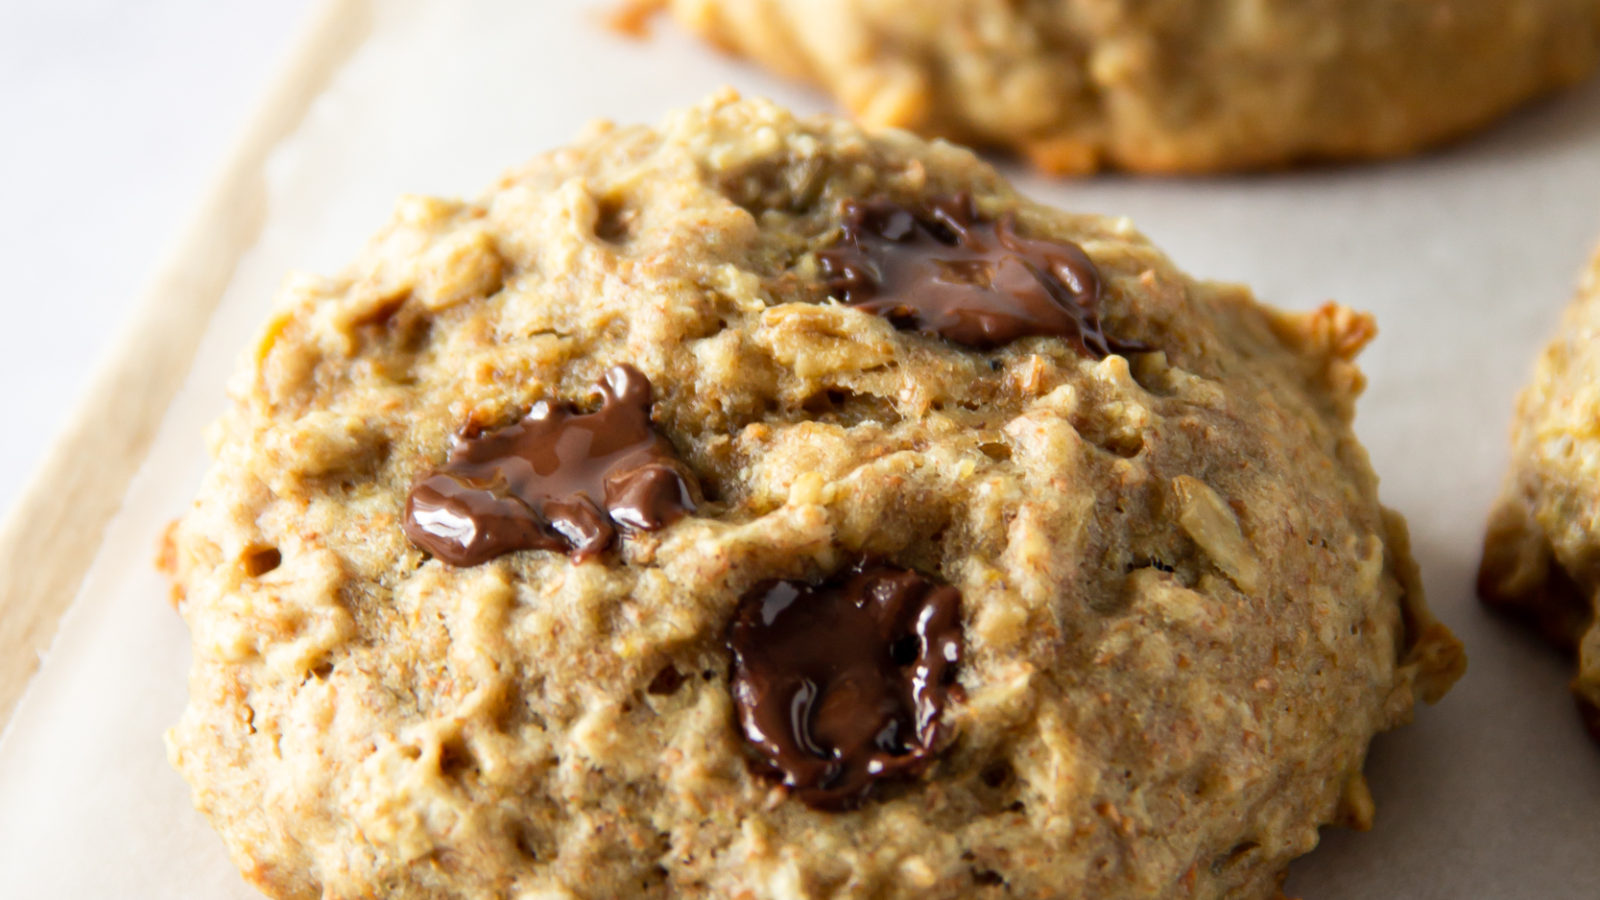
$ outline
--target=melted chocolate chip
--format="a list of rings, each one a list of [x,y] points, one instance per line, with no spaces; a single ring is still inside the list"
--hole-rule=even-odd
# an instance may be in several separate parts
[[[897,326],[985,350],[1028,336],[1057,336],[1069,341],[1081,352],[1101,358],[1112,354],[1147,350],[1143,344],[1115,340],[1105,334],[1100,318],[1102,283],[1096,266],[1079,246],[1068,241],[1027,238],[1017,234],[1015,216],[1009,212],[993,223],[980,218],[969,194],[931,200],[921,212],[885,199],[843,202],[841,209],[843,222],[840,243],[817,254],[828,289],[847,304],[887,318]]]
[[[939,719],[951,693],[963,646],[959,591],[909,570],[865,563],[819,585],[787,580],[761,583],[744,596],[729,630],[729,644],[733,654],[732,688],[743,733],[760,753],[759,772],[779,780],[809,806],[824,809],[847,809],[860,805],[878,779],[914,776],[933,758],[941,735]]]
[[[617,530],[648,531],[661,529],[694,509],[689,478],[668,441],[651,426],[652,389],[647,377],[629,365],[610,368],[601,384],[602,405],[587,415],[541,401],[520,422],[479,435],[458,436],[445,465],[420,480],[409,494],[403,530],[420,548],[455,566],[470,566],[518,549],[567,550],[577,562],[599,555],[615,538]]]

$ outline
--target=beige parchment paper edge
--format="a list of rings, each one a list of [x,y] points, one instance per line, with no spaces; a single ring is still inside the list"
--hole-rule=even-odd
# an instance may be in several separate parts
[[[202,335],[240,259],[257,239],[267,214],[265,166],[275,146],[295,130],[317,96],[371,31],[371,0],[320,0],[190,219],[139,298],[129,322],[89,380],[88,387],[0,527],[0,732],[4,729],[99,550],[104,529],[119,508],[129,483],[143,462],[158,425],[190,367]]]

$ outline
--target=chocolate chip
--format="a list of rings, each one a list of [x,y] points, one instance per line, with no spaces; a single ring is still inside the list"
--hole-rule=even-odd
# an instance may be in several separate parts
[[[994,223],[980,218],[969,194],[934,199],[918,212],[886,199],[844,201],[841,207],[842,233],[838,244],[817,254],[828,289],[845,303],[888,319],[897,326],[985,350],[1028,336],[1056,336],[1070,341],[1079,351],[1097,357],[1149,349],[1143,345],[1107,337],[1099,320],[1103,286],[1097,269],[1082,248],[1068,241],[1028,238],[1018,234],[1014,215],[1008,212]]]
[[[472,566],[516,549],[567,550],[577,562],[599,555],[613,542],[618,531],[651,531],[665,527],[694,509],[692,478],[676,457],[670,443],[653,429],[650,418],[652,391],[648,378],[629,365],[610,368],[600,387],[601,407],[588,415],[541,401],[518,423],[475,436],[458,435],[445,465],[425,476],[411,489],[403,528],[413,544],[455,566]]]
[[[758,753],[757,771],[783,784],[804,803],[819,809],[849,809],[861,804],[879,779],[912,777],[924,769],[941,745],[940,717],[952,694],[963,645],[958,590],[911,571],[880,564],[861,564],[820,584],[784,580],[761,583],[744,595],[728,632],[733,659],[732,687],[741,729]]]

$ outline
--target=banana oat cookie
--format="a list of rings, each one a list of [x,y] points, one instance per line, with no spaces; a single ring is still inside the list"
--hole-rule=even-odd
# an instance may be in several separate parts
[[[1600,437],[1595,424],[1600,421],[1600,255],[1598,251],[1555,339],[1543,352],[1532,381],[1519,398],[1512,430],[1512,463],[1501,498],[1490,520],[1478,584],[1481,597],[1492,606],[1530,621],[1553,643],[1578,657],[1578,672],[1571,686],[1579,709],[1596,740],[1600,740],[1600,623],[1596,619],[1595,596],[1600,583]]]
[[[1045,170],[1076,174],[1105,167],[1157,172],[1193,172],[1257,168],[1309,160],[1375,158],[1409,153],[1476,129],[1523,101],[1580,79],[1600,60],[1600,0],[1347,0],[1335,4],[1294,0],[1033,0],[631,0],[636,19],[650,9],[667,8],[684,24],[720,46],[827,90],[864,122],[1020,151]]]
[[[245,362],[213,440],[217,463],[173,537],[173,568],[196,649],[189,707],[170,735],[171,756],[249,879],[274,897],[666,898],[1267,897],[1325,822],[1366,823],[1373,811],[1360,771],[1369,739],[1441,694],[1460,670],[1459,645],[1425,610],[1401,519],[1379,506],[1374,476],[1348,425],[1362,380],[1351,359],[1373,333],[1371,319],[1336,306],[1294,315],[1262,308],[1244,288],[1191,281],[1124,221],[1056,211],[1027,201],[966,150],[721,96],[652,128],[607,126],[509,173],[475,204],[411,198],[345,276],[293,282]]]

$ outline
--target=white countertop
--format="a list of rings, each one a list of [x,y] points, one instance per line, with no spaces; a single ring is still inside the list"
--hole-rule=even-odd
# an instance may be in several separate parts
[[[0,466],[0,513],[10,509],[131,309],[159,260],[191,212],[311,7],[314,0],[3,0],[0,4],[0,115],[8,134],[0,146],[0,265],[7,281],[0,302],[7,318],[0,332]]]

